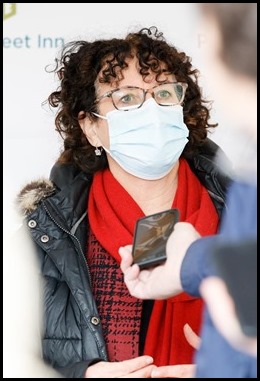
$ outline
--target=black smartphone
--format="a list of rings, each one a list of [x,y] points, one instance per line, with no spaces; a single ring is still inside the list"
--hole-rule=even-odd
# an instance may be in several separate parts
[[[170,234],[173,230],[175,224],[179,219],[179,209],[170,209],[138,219],[136,223],[132,253],[133,257],[133,263],[138,264],[141,269],[158,265],[166,260],[166,243]]]
[[[245,335],[254,337],[257,336],[257,245],[256,240],[250,240],[252,239],[237,243],[230,243],[216,247],[213,254],[213,259],[216,267],[217,273],[224,281],[231,296],[234,302],[237,316],[242,330]]]

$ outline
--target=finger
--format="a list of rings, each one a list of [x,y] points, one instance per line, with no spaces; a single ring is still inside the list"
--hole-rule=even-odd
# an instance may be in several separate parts
[[[153,358],[150,356],[143,355],[145,356],[140,356],[136,358],[128,360],[123,361],[119,363],[117,364],[119,364],[123,371],[121,374],[126,376],[143,368],[144,368],[153,363]]]
[[[183,228],[191,226],[192,225],[188,222],[184,222],[183,221],[179,222],[175,222],[177,223],[174,225],[174,230],[180,229],[184,229]]]
[[[174,365],[158,367],[152,371],[151,376],[151,378],[194,378],[195,374],[196,366],[192,364],[185,364],[181,365]]]
[[[144,270],[140,270],[139,266],[133,265],[132,267],[126,270],[124,279],[127,287],[131,295],[137,298],[144,299],[164,299],[164,292],[160,290],[160,286],[159,285],[155,291],[154,283],[155,285],[159,281],[164,278],[163,266],[157,266],[156,268]]]
[[[216,298],[218,298],[214,300],[221,300],[223,299],[218,299],[219,297],[222,298],[223,294],[228,294],[228,291],[224,282],[224,281],[216,276],[211,276],[202,281],[202,282],[200,286],[200,290],[201,294],[202,295],[206,302],[211,301],[211,299]]]
[[[122,249],[123,254],[124,252],[131,253],[132,253],[132,249],[133,245],[126,245],[121,247],[120,246],[119,250]]]
[[[144,270],[140,271],[139,278],[140,281],[146,283],[151,275],[151,273],[155,271],[156,270],[150,269],[150,270],[148,269],[146,270]]]
[[[153,290],[154,283],[152,283],[151,279],[149,279],[151,274],[149,270],[143,270],[141,271],[138,265],[134,265],[132,266],[126,270],[124,278],[125,283],[131,295],[137,298],[144,299],[150,298],[150,294],[151,290]]]
[[[120,256],[121,256],[121,261],[120,266],[122,271],[125,272],[128,267],[130,267],[133,261],[132,252],[131,250],[132,246],[130,245],[124,247],[120,247],[118,251]]]
[[[123,271],[124,273],[124,278],[126,282],[138,281],[138,277],[140,273],[140,269],[138,265],[136,264],[133,265],[127,268]]]
[[[189,324],[185,324],[183,328],[184,334],[186,339],[191,346],[197,350],[197,348],[198,350],[201,343],[201,340],[199,336],[193,331]]]
[[[125,378],[128,378],[130,374],[139,370],[147,367],[153,363],[153,358],[150,356],[144,355],[146,356],[141,356],[133,359],[117,362],[109,362],[101,361],[88,367],[87,372],[86,370],[85,378],[105,378],[120,378],[124,378],[121,376],[126,376]],[[151,374],[151,369],[150,372]]]
[[[154,369],[156,369],[156,366],[152,365],[150,365],[138,370],[133,372],[127,375],[118,378],[151,378],[151,374]]]
[[[183,234],[184,235],[188,235],[188,237],[193,237],[194,240],[200,238],[200,234],[199,233],[194,227],[191,223],[185,222],[177,222],[174,226],[174,231],[176,234],[173,234],[173,236],[176,236],[177,232],[178,230],[178,233],[183,240],[184,238]]]

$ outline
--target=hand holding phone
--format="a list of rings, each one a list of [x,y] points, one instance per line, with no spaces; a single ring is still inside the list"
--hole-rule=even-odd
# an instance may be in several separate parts
[[[141,269],[162,264],[166,259],[166,245],[169,235],[172,233],[175,223],[179,221],[179,209],[170,209],[165,211],[141,218],[136,223],[133,247],[132,251],[133,259],[133,263],[138,264]]]

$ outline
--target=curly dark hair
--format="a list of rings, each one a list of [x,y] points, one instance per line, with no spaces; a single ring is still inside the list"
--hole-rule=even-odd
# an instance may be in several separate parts
[[[156,80],[160,83],[160,77],[163,73],[174,74],[177,80],[188,84],[183,106],[184,120],[189,130],[189,141],[182,154],[185,158],[192,156],[196,150],[205,140],[207,136],[207,129],[218,124],[209,124],[209,108],[202,104],[210,103],[203,99],[198,83],[199,71],[192,67],[190,58],[184,52],[180,52],[173,46],[167,43],[162,33],[158,32],[156,27],[142,28],[138,33],[129,33],[125,39],[114,38],[107,40],[98,40],[93,42],[83,41],[70,42],[63,48],[60,60],[56,59],[56,66],[54,70],[58,75],[60,82],[60,87],[49,95],[48,102],[53,107],[59,107],[55,120],[56,129],[64,139],[64,149],[58,160],[59,163],[72,163],[88,173],[93,173],[108,166],[106,155],[104,151],[100,157],[95,156],[94,148],[88,141],[79,125],[79,113],[83,111],[81,118],[89,117],[94,118],[92,111],[98,112],[94,103],[96,98],[95,84],[98,76],[100,83],[110,83],[119,82],[123,77],[123,70],[128,67],[127,60],[136,56],[139,62],[141,74],[144,80],[151,70],[156,76]]]

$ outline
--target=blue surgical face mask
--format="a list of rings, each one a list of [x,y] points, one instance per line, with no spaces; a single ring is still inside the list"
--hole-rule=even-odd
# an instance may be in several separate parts
[[[188,141],[189,130],[183,121],[183,111],[182,106],[178,105],[174,106],[159,106],[154,99],[150,98],[138,109],[130,111],[124,111],[114,110],[106,114],[106,117],[102,117],[108,121],[110,144],[109,149],[103,147],[106,152],[127,172],[142,179],[151,180],[160,179],[169,173],[178,160],[184,148]],[[95,115],[100,117],[100,114]]]

